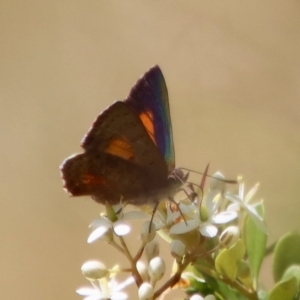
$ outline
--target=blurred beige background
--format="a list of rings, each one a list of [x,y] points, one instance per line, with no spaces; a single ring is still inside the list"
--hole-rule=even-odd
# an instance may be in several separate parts
[[[100,243],[86,245],[89,222],[97,217],[101,207],[87,199],[70,199],[62,189],[58,167],[64,158],[80,150],[79,143],[96,116],[114,100],[125,98],[135,81],[152,65],[159,64],[163,70],[169,90],[177,165],[202,171],[210,161],[212,173],[219,169],[229,178],[242,174],[249,188],[257,181],[261,182],[260,197],[265,198],[271,242],[290,229],[299,230],[300,196],[299,191],[300,151],[300,102],[300,5],[298,1],[103,1],[69,1],[14,0],[0,2],[0,40],[1,208],[0,285],[2,299],[81,299],[74,292],[76,288],[86,283],[80,272],[81,265],[86,259],[103,257],[110,267],[115,260],[109,247]],[[269,284],[270,278],[265,274],[264,282]]]

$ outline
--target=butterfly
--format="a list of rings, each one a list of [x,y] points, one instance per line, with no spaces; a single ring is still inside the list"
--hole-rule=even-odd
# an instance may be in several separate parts
[[[76,154],[66,159],[60,167],[65,188],[72,196],[79,196],[90,195],[97,203],[114,205],[120,203],[121,198],[126,203],[137,205],[149,204],[156,205],[164,198],[171,199],[182,186],[187,177],[182,170],[175,168],[175,157],[167,87],[160,66],[154,66],[143,75],[132,88],[125,101],[116,101],[100,114],[96,119],[81,143],[84,153]]]

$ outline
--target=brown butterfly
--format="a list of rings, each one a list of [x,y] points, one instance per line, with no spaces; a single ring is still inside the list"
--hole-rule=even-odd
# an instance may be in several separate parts
[[[84,152],[70,157],[63,162],[60,168],[66,190],[74,196],[90,195],[96,201],[103,204],[108,203],[112,205],[119,203],[122,198],[124,202],[135,205],[152,204],[157,205],[161,200],[166,198],[171,199],[184,183],[187,176],[179,169],[175,169],[175,161],[171,122],[167,89],[163,75],[159,67],[154,66],[140,78],[131,91],[126,100],[115,102],[99,115],[81,143]]]

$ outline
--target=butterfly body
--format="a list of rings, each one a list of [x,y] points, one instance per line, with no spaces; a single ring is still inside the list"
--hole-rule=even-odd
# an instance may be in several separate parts
[[[125,101],[119,101],[115,102],[98,116],[87,134],[81,142],[84,153],[74,155],[64,161],[61,167],[61,171],[65,184],[65,188],[74,196],[90,195],[96,201],[103,204],[107,202],[113,205],[119,203],[121,199],[128,203],[136,205],[155,204],[165,198],[172,197],[182,185],[185,180],[183,172],[175,168],[175,161],[167,90],[163,76],[158,66],[154,66],[142,77],[133,88]]]

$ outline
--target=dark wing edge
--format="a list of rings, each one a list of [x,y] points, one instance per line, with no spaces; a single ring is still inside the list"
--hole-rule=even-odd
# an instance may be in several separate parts
[[[140,117],[148,113],[148,122],[142,121],[147,130],[149,135],[153,134],[155,142],[159,150],[163,157],[169,172],[175,168],[175,154],[173,142],[172,128],[169,103],[168,97],[168,93],[164,77],[159,66],[156,65],[147,71],[137,82],[130,92],[129,95],[125,101]]]

